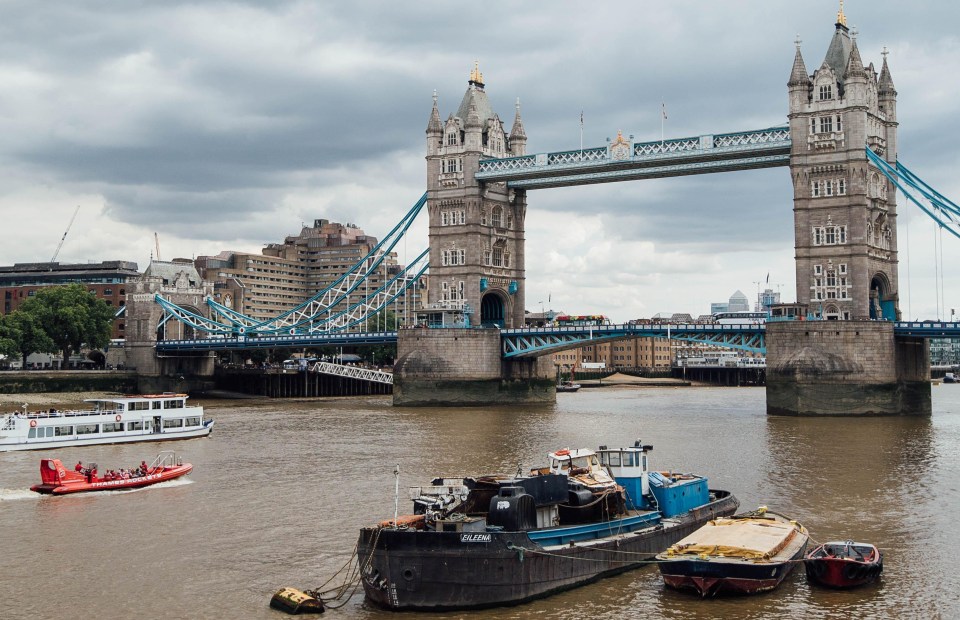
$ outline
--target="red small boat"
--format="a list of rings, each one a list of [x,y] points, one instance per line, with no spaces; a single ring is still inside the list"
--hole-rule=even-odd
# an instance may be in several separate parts
[[[32,486],[30,490],[43,494],[60,495],[81,492],[104,491],[144,487],[180,477],[192,472],[192,464],[183,462],[171,450],[160,453],[150,466],[143,460],[140,466],[129,470],[106,471],[99,475],[96,463],[85,467],[80,463],[73,469],[65,467],[59,459],[40,459],[41,484]]]
[[[804,563],[808,580],[817,584],[835,588],[849,588],[873,582],[879,577],[883,569],[883,555],[873,544],[850,541],[831,541],[816,547],[805,556]]]

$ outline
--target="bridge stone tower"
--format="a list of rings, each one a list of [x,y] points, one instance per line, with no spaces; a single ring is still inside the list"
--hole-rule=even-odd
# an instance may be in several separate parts
[[[126,363],[137,370],[139,388],[143,393],[169,390],[186,391],[211,388],[214,369],[214,354],[206,353],[159,357],[156,352],[156,341],[166,339],[180,339],[197,337],[192,329],[175,320],[163,322],[163,309],[153,300],[158,293],[172,302],[195,313],[205,315],[205,299],[213,294],[213,284],[202,279],[190,259],[175,259],[171,262],[153,260],[140,278],[130,283],[126,303]]]
[[[897,155],[897,97],[885,55],[879,76],[871,65],[864,67],[854,34],[847,27],[841,1],[833,36],[822,65],[812,74],[808,74],[798,44],[788,84],[790,129],[792,144],[790,167],[794,188],[794,206],[797,300],[823,321],[772,322],[767,324],[767,414],[809,415],[930,415],[929,344],[923,339],[895,337],[891,321],[899,319],[897,238],[895,188],[866,158],[866,146],[895,166]]]
[[[864,68],[854,35],[848,30],[842,10],[838,13],[835,32],[822,64],[812,75],[808,75],[798,44],[789,83],[789,114],[792,145],[790,169],[794,187],[794,203],[797,301],[808,304],[811,312],[827,319],[898,319],[897,238],[895,188],[866,158],[865,145],[895,166],[897,151],[896,93],[885,55],[879,77],[871,64]]]
[[[467,307],[472,326],[495,325],[502,327],[520,327],[524,326],[525,286],[524,223],[526,211],[526,191],[507,190],[506,183],[481,183],[474,178],[482,158],[501,158],[524,155],[527,139],[521,119],[518,100],[512,129],[507,135],[503,123],[491,107],[480,70],[475,66],[470,75],[467,89],[456,113],[441,121],[436,95],[427,128],[427,175],[431,282],[428,304],[451,308]]]
[[[435,95],[426,131],[427,145],[427,205],[430,221],[430,285],[428,305],[435,308],[464,310],[472,327],[523,327],[525,310],[525,283],[524,224],[526,212],[526,192],[508,189],[505,182],[480,182],[475,178],[481,159],[525,155],[526,141],[518,100],[513,127],[508,135],[488,99],[480,71],[476,66],[470,75],[468,86],[457,112],[442,122]],[[500,334],[498,329],[400,329],[397,360],[394,369],[393,405],[442,406],[555,402],[554,368],[548,358],[502,360]]]

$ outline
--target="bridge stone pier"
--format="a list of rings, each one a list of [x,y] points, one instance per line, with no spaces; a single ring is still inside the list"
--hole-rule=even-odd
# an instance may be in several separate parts
[[[126,351],[127,365],[136,369],[138,376],[138,389],[144,393],[168,391],[192,391],[212,388],[215,358],[213,352],[159,356],[154,347],[158,339],[181,339],[197,337],[192,328],[176,320],[164,320],[163,308],[153,300],[157,293],[184,308],[203,315],[204,300],[213,293],[213,284],[203,282],[191,260],[184,259],[171,262],[152,261],[141,277],[131,283],[127,297],[126,314]]]
[[[556,402],[556,392],[553,364],[548,357],[507,360],[501,358],[501,337],[498,329],[412,329],[401,329],[398,334],[398,356],[394,368],[394,383],[393,402],[394,406],[437,406],[510,404],[540,402]]]
[[[892,322],[864,321],[793,321],[768,323],[767,328],[767,412],[773,415],[931,415],[930,361],[928,340],[919,338],[894,338]]]

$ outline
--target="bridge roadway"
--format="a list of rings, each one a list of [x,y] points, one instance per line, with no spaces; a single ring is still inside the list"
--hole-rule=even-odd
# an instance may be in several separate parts
[[[536,357],[593,343],[617,340],[632,337],[655,337],[694,342],[765,354],[765,326],[761,324],[735,325],[705,324],[650,324],[521,328],[501,330],[503,358]],[[214,338],[158,341],[156,347],[158,356],[182,353],[237,350],[257,348],[298,348],[332,346],[355,346],[393,344],[397,341],[397,331],[328,333],[308,335]],[[894,335],[929,338],[960,338],[960,322],[923,321],[919,322],[895,322]]]

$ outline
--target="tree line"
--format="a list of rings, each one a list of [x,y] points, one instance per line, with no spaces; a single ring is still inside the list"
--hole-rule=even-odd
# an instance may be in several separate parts
[[[109,343],[112,323],[116,309],[112,307],[79,284],[70,284],[65,286],[47,287],[37,290],[36,294],[25,301],[12,313],[0,316],[0,354],[9,357],[21,357],[25,369],[27,356],[33,353],[61,353],[63,361],[61,368],[67,368],[71,354],[84,348],[95,349],[103,348]]]

